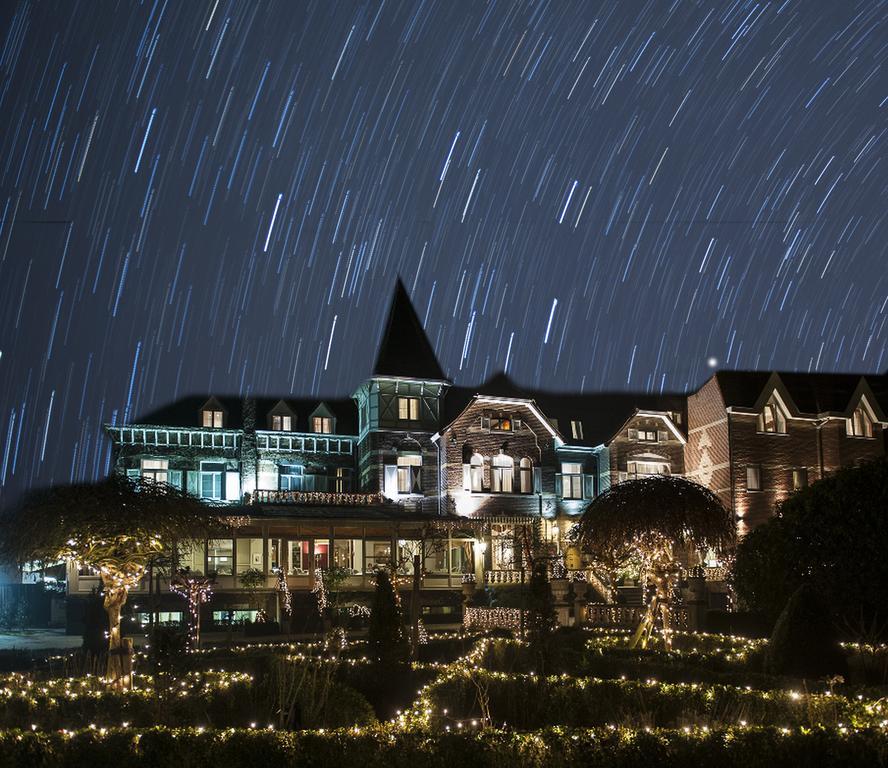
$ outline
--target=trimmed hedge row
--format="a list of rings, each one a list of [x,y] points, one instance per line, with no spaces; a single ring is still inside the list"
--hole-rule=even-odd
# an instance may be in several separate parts
[[[762,691],[719,685],[649,683],[633,680],[559,677],[541,678],[464,669],[443,675],[427,687],[416,706],[419,710],[432,709],[432,722],[454,720],[461,721],[488,716],[493,725],[505,724],[520,730],[530,730],[551,725],[586,727],[614,724],[640,727],[729,726],[737,724],[787,726],[874,726],[884,721],[888,712],[888,701],[848,699],[842,696],[781,691]]]
[[[31,768],[78,768],[85,765],[125,765],[134,768],[194,768],[201,765],[216,768],[267,768],[271,765],[311,768],[334,765],[338,768],[450,768],[461,765],[482,768],[612,768],[632,768],[704,766],[715,768],[742,768],[794,766],[871,768],[888,764],[888,735],[876,729],[846,732],[823,729],[785,733],[773,728],[684,733],[680,731],[568,730],[553,728],[526,734],[491,730],[475,733],[446,733],[398,732],[379,727],[356,734],[350,731],[291,733],[247,730],[209,731],[157,728],[139,732],[127,728],[103,733],[89,730],[67,735],[0,730],[0,768],[27,765]]]

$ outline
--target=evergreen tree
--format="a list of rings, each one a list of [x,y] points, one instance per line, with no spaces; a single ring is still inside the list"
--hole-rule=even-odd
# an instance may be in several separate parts
[[[388,570],[379,568],[375,574],[375,590],[369,623],[368,638],[371,654],[376,660],[388,663],[400,661],[406,656],[407,646],[405,635],[402,627],[400,606]]]

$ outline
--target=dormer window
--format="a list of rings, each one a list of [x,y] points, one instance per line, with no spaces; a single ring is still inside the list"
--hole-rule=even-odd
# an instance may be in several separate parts
[[[222,428],[223,424],[223,413],[221,410],[207,409],[202,410],[202,426],[206,428]]]
[[[420,417],[419,414],[419,397],[398,397],[398,419],[404,421],[418,421]]]
[[[272,430],[277,431],[292,431],[292,417],[288,415],[272,415]]]
[[[333,421],[331,417],[315,416],[312,419],[312,430],[314,433],[327,434],[331,434],[333,431]]]
[[[785,434],[787,431],[786,419],[780,407],[773,397],[765,406],[762,412],[759,414],[757,428],[759,433]]]
[[[873,421],[863,404],[862,401],[854,411],[852,417],[846,420],[846,434],[852,437],[869,438],[873,438]]]
[[[513,432],[519,430],[522,422],[518,419],[513,419],[510,414],[504,414],[500,413],[482,417],[481,422],[482,429],[500,432]]]
[[[577,440],[583,440],[583,426],[581,421],[577,420],[571,420],[571,431],[572,439]]]

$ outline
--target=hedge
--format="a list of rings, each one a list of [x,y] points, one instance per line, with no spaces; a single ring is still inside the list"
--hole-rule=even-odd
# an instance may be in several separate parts
[[[778,768],[782,766],[871,768],[888,764],[888,737],[883,730],[870,729],[844,732],[820,728],[785,733],[775,728],[743,729],[703,732],[663,731],[630,731],[622,729],[569,730],[554,728],[528,733],[489,730],[473,733],[447,733],[401,732],[379,727],[357,733],[349,731],[291,733],[253,730],[211,730],[154,728],[149,730],[117,729],[105,733],[89,730],[68,734],[0,730],[0,768],[26,765],[30,768],[68,768],[111,765],[140,768],[195,768],[206,765],[215,768],[267,768],[272,765],[311,768],[334,765],[338,768],[452,768],[465,765],[481,768],[612,768],[650,768],[654,765],[669,768],[685,768],[689,765],[717,768]]]
[[[888,700],[851,699],[836,695],[803,693],[792,691],[761,691],[733,686],[666,683],[592,678],[552,677],[546,679],[524,675],[507,675],[479,669],[460,669],[441,676],[426,688],[415,706],[418,712],[431,709],[431,722],[453,722],[488,717],[492,725],[506,724],[515,729],[532,729],[553,725],[588,727],[612,724],[659,727],[734,725],[743,722],[753,725],[794,726],[837,725],[873,726],[885,720],[888,713]],[[486,710],[479,703],[486,698]]]

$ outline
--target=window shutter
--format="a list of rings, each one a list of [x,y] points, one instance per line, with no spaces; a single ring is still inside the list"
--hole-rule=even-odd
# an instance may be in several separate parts
[[[181,470],[169,470],[168,475],[168,481],[170,485],[178,489],[182,489],[182,476],[183,474]]]
[[[411,478],[411,491],[414,493],[422,493],[421,480],[421,466],[410,466]]]
[[[240,500],[240,475],[238,471],[227,471],[225,474],[225,486],[224,495],[225,499],[232,501],[236,501]]]
[[[490,429],[490,418],[486,417],[482,417],[481,420],[481,428],[484,429]]]
[[[199,496],[199,471],[187,471],[186,475],[187,485],[186,491],[193,496]]]
[[[140,479],[141,474],[139,469],[127,469],[126,474],[127,478],[132,481],[136,481]]]
[[[555,493],[557,497],[563,497],[563,479],[561,474],[556,474],[555,479]]]
[[[666,431],[659,431],[658,430],[657,435],[658,442],[666,442],[668,439],[668,432]]]
[[[636,429],[629,429],[628,432],[628,438],[631,440],[637,440],[638,438],[638,430]]]
[[[398,496],[397,465],[384,465],[384,495],[392,499]]]
[[[462,464],[463,472],[463,482],[462,480],[463,490],[467,491],[471,489],[471,464]]]
[[[542,468],[538,466],[532,468],[533,474],[533,493],[542,493]]]
[[[583,499],[592,499],[594,496],[594,476],[590,474],[585,474],[583,477]]]
[[[522,423],[522,419],[514,419],[513,422],[513,431],[517,432],[521,430]]]

